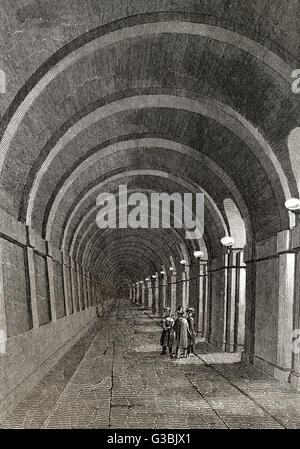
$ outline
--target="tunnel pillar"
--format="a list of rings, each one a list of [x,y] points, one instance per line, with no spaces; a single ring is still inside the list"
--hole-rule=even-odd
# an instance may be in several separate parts
[[[87,295],[86,275],[86,270],[82,268],[81,271],[82,286],[83,296],[83,305],[84,309],[87,309],[89,307]]]
[[[37,301],[37,294],[36,277],[36,273],[35,258],[34,251],[33,247],[29,246],[26,249],[27,254],[28,272],[29,289],[30,293],[31,301],[31,306],[32,318],[33,328],[38,328],[39,326],[38,312]]]
[[[47,245],[48,249],[46,258],[47,268],[48,278],[49,294],[50,300],[51,316],[51,320],[56,322],[57,318],[56,308],[55,299],[55,293],[54,286],[55,284],[54,273],[53,258],[51,253],[49,253],[49,246],[51,245]]]
[[[167,297],[167,278],[166,274],[162,274],[159,278],[159,315],[163,316],[163,311],[166,306],[167,300],[166,295]]]
[[[209,269],[209,293],[207,310],[208,320],[207,329],[208,341],[223,350],[229,352],[242,351],[244,346],[244,341],[245,299],[246,280],[245,273],[246,266],[243,261],[241,249],[232,249],[231,251],[212,260]]]
[[[171,314],[173,317],[176,313],[176,298],[177,282],[176,284],[177,273],[174,271],[172,271],[168,281],[167,287],[168,295],[168,306],[169,306],[171,310]]]
[[[279,380],[288,381],[290,376],[292,361],[292,355],[293,317],[294,295],[295,269],[295,253],[285,253],[279,255],[279,292],[278,315],[278,330],[277,345],[278,349],[277,358],[277,362],[279,369],[275,368],[274,376]]]
[[[88,298],[88,293],[87,276],[87,271],[85,270],[83,270],[82,278],[83,286],[83,297],[84,307],[85,309],[89,307],[90,306]]]
[[[72,300],[71,287],[70,266],[70,259],[68,255],[64,252],[62,252],[63,274],[63,280],[64,292],[66,308],[66,314],[67,316],[73,313],[73,307]]]
[[[145,284],[144,282],[140,285],[142,285],[141,290],[141,306],[144,307],[145,305]]]
[[[152,288],[152,283],[150,278],[147,282],[147,308],[150,310],[152,310],[153,295]]]
[[[93,306],[94,305],[92,300],[91,291],[91,276],[89,271],[87,271],[87,289],[88,289],[87,293],[88,299],[90,306]]]
[[[180,264],[178,270],[177,268],[176,285],[176,308],[182,306],[185,310],[186,306],[186,277],[185,266]]]
[[[83,297],[82,280],[82,276],[81,269],[78,263],[76,261],[76,267],[77,283],[78,299],[79,305],[79,309],[80,311],[84,309]]]
[[[249,362],[273,375],[277,379],[284,382],[293,381],[297,376],[293,376],[292,364],[296,367],[293,351],[293,330],[296,324],[295,313],[297,309],[298,293],[298,274],[300,270],[297,252],[300,247],[299,227],[292,230],[282,231],[267,240],[248,246],[246,254],[247,258],[247,286],[246,339],[244,360]],[[248,293],[252,291],[252,296]]]
[[[4,247],[4,241],[0,236],[0,354],[6,352],[6,341],[8,333],[7,330],[7,321],[5,307],[5,284],[4,286],[5,278],[3,258]]]
[[[245,271],[246,267],[243,261],[243,252],[239,249],[232,249],[227,258],[228,267],[227,274],[226,311],[226,339],[225,350],[228,352],[233,352],[242,351],[244,347],[245,311]]]
[[[155,312],[153,312],[157,315],[159,315],[159,303],[160,299],[159,294],[159,276],[160,275],[156,274],[156,278],[154,280],[154,289],[155,307]]]
[[[184,308],[185,310],[188,306],[189,308],[190,300],[190,290],[189,283],[190,271],[190,267],[189,265],[185,265],[184,277],[183,284],[183,298]]]
[[[256,264],[256,291],[255,326],[254,364],[263,369],[270,372],[279,380],[287,381],[290,374],[292,358],[293,309],[294,283],[294,270],[295,254],[291,253],[283,253],[272,259],[261,259]]]
[[[209,309],[208,336],[207,334],[208,342],[214,345],[220,349],[225,350],[225,311],[227,284],[227,275],[226,275],[228,255],[224,254],[216,258],[210,259],[209,270],[208,272],[209,276]]]
[[[140,286],[138,282],[136,285],[136,300],[135,302],[138,306],[140,299]]]
[[[95,305],[97,305],[96,287],[96,281],[92,278],[91,282],[92,290],[91,288],[92,294],[92,298],[94,306]],[[76,291],[75,292],[76,294]]]
[[[196,328],[202,338],[205,334],[205,323],[207,315],[207,261],[202,261],[197,259],[190,265],[189,280],[189,305],[195,309],[195,320]]]
[[[295,296],[294,300],[293,321],[293,342],[292,359],[291,382],[294,387],[298,390],[300,390],[300,251],[298,250],[296,255],[295,264]]]
[[[78,300],[77,291],[77,280],[75,263],[71,257],[70,256],[71,272],[71,288],[73,303],[73,309],[74,313],[78,312],[79,310]]]
[[[154,315],[158,314],[159,293],[159,279],[157,273],[155,278],[151,278],[152,296],[152,312]]]
[[[171,289],[172,285],[171,283],[172,275],[170,272],[170,275],[166,277],[166,306],[171,308],[171,296],[172,294]]]

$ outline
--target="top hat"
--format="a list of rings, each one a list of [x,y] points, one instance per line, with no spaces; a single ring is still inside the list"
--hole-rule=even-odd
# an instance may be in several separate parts
[[[177,314],[182,315],[184,314],[184,310],[183,307],[178,307],[177,310]]]
[[[191,307],[190,307],[185,310],[188,312],[195,312],[195,309]]]

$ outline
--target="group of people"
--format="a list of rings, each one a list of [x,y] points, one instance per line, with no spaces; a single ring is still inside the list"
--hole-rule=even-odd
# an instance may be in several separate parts
[[[195,339],[196,335],[194,321],[194,316],[195,312],[193,308],[189,307],[184,311],[183,307],[179,307],[177,310],[177,317],[176,321],[171,315],[171,309],[167,306],[164,310],[164,315],[162,319],[162,332],[160,342],[162,349],[161,355],[166,355],[168,350],[171,358],[180,358],[182,350],[183,352],[183,357],[187,358],[188,355],[193,356],[194,352]],[[176,351],[174,355],[173,351],[173,347],[176,347]]]

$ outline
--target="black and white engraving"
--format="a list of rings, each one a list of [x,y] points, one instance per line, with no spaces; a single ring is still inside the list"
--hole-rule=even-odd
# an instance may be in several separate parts
[[[107,444],[141,446],[142,435],[130,434],[130,429],[174,429],[172,434],[153,433],[152,444],[189,444],[191,429],[300,429],[300,0],[0,0],[0,429],[111,429]],[[127,436],[111,430],[128,428]]]

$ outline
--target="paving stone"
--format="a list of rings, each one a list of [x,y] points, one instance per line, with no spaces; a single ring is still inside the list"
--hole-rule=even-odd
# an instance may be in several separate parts
[[[157,323],[143,311],[133,308],[126,302],[119,301],[118,306],[106,319],[102,319],[86,336],[82,338],[3,423],[1,427],[30,428],[40,427],[49,428],[187,428],[300,428],[300,394],[279,383],[266,374],[237,362],[233,356],[228,364],[213,357],[213,353],[220,353],[215,348],[202,342],[197,344],[198,355],[189,359],[170,360],[168,356],[160,356],[159,337],[161,329]]]

